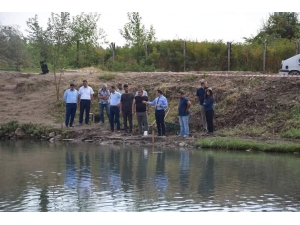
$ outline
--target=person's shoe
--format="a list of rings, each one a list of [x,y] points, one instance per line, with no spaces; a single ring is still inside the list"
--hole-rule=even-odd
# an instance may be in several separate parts
[[[189,135],[184,135],[183,138],[187,138],[188,136]]]
[[[84,124],[80,123],[79,122],[79,126],[82,126]]]
[[[179,137],[183,137],[185,136],[179,135],[177,136]]]
[[[128,134],[125,132],[124,131],[123,136],[126,136]]]
[[[163,138],[166,138],[166,135],[162,135]]]
[[[132,136],[132,133],[131,132],[127,135]]]
[[[68,127],[73,128],[75,127],[72,125]]]

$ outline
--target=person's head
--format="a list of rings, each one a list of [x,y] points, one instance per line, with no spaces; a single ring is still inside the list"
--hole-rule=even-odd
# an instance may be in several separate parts
[[[207,88],[205,92],[205,98],[212,97],[213,96],[213,92],[211,88]]]
[[[104,92],[107,88],[107,84],[105,82],[102,86],[102,90],[104,90]]]
[[[127,84],[123,84],[125,85],[123,86],[126,94],[127,92],[128,94],[129,90],[128,85]]]
[[[83,80],[83,86],[86,87],[87,87],[87,80]]]
[[[179,98],[183,98],[185,95],[186,94],[182,91],[178,91],[178,96]]]
[[[138,85],[138,90],[143,90],[143,89],[142,85]]]
[[[116,88],[114,87],[116,86],[111,86],[111,88],[110,92],[114,93]]]
[[[120,90],[124,89],[122,87],[122,83],[118,83],[118,89]]]
[[[143,95],[143,91],[142,90],[138,90],[138,96],[142,97]]]
[[[159,96],[163,95],[163,93],[159,88],[157,91],[157,96]]]
[[[73,91],[75,87],[74,83],[70,83],[70,89]]]
[[[203,78],[201,81],[200,79],[200,84],[202,88],[205,88],[206,86],[206,82]]]

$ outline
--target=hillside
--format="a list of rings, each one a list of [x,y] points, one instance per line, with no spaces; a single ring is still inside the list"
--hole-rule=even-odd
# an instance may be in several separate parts
[[[300,77],[246,77],[241,75],[248,73],[235,73],[235,76],[230,77],[206,75],[202,73],[158,73],[137,73],[105,72],[94,70],[67,71],[62,78],[61,93],[68,87],[70,82],[74,82],[79,87],[83,79],[87,79],[89,84],[96,92],[104,82],[110,85],[120,83],[128,83],[131,91],[135,91],[138,84],[142,84],[152,100],[155,95],[155,90],[159,88],[163,90],[170,103],[170,111],[165,121],[179,123],[176,117],[177,109],[177,90],[185,90],[193,105],[190,121],[191,133],[198,136],[201,126],[201,122],[198,102],[195,95],[200,79],[205,79],[213,89],[216,103],[215,128],[217,135],[262,137],[277,136],[300,138]],[[0,125],[14,119],[22,123],[35,123],[60,127],[64,117],[64,106],[62,100],[56,102],[53,74],[42,75],[29,73],[7,72],[0,71],[0,92],[2,99],[0,113]],[[96,95],[92,111],[96,114],[99,113]],[[154,119],[153,112],[148,122],[152,123]],[[76,115],[76,124],[79,119]],[[98,127],[98,124],[90,127]]]

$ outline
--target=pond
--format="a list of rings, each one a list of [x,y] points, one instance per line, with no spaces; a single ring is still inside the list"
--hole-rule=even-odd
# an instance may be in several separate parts
[[[136,146],[104,146],[92,144],[51,143],[45,142],[20,141],[1,141],[0,146],[0,211],[8,212],[15,211],[46,211],[57,212],[64,211],[68,212],[91,211],[105,212],[120,211],[198,211],[300,211],[300,156],[296,155],[244,152],[213,150],[156,148]]]

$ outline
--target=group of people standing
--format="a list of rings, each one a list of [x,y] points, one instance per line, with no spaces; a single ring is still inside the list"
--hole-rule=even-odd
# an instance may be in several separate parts
[[[103,84],[101,88],[98,91],[100,122],[104,125],[104,109],[109,120],[111,133],[115,132],[115,125],[118,132],[121,128],[120,117],[123,117],[124,129],[124,135],[128,135],[131,136],[133,131],[133,116],[136,116],[140,135],[148,132],[148,117],[151,112],[151,107],[155,112],[155,117],[157,128],[157,136],[166,137],[165,116],[165,111],[168,107],[168,101],[161,90],[156,90],[156,97],[153,101],[149,101],[148,94],[140,84],[135,94],[129,92],[129,86],[126,84],[123,85],[119,83],[117,89],[114,85],[109,88],[107,84]],[[93,101],[94,92],[92,88],[88,85],[86,80],[83,80],[83,84],[77,92],[73,83],[70,84],[70,88],[64,92],[64,100],[66,103],[66,114],[65,127],[73,127],[76,110],[78,105],[80,108],[79,125],[83,125],[83,115],[85,112],[85,124],[89,124],[90,115],[90,107]],[[197,90],[196,94],[199,100],[203,126],[203,131],[207,134],[213,134],[214,99],[212,89],[207,86],[206,81],[202,80],[200,81],[201,87]],[[184,91],[179,91],[178,94],[179,99],[178,108],[178,112],[180,127],[180,137],[189,137],[189,121],[191,102],[185,95]]]

